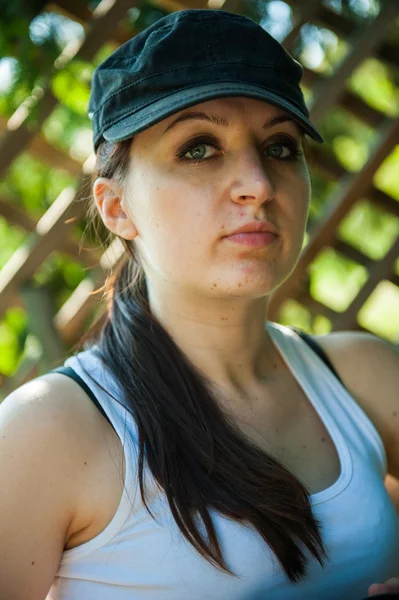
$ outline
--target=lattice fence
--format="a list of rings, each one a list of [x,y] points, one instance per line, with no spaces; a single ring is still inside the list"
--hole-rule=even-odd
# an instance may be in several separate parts
[[[299,311],[313,333],[341,329],[367,329],[384,336],[385,332],[368,325],[364,314],[369,302],[377,303],[378,311],[384,311],[384,303],[374,299],[384,292],[398,301],[397,311],[392,313],[389,337],[399,343],[399,176],[389,188],[380,181],[382,171],[399,172],[399,122],[397,118],[399,103],[399,2],[391,0],[368,2],[375,12],[366,17],[349,10],[356,2],[292,0],[283,2],[236,0],[154,0],[142,3],[124,0],[104,0],[91,5],[79,0],[61,0],[50,4],[37,3],[37,12],[62,15],[83,26],[84,34],[66,44],[43,79],[10,115],[0,117],[0,171],[6,182],[8,170],[21,155],[27,153],[51,168],[67,173],[72,182],[55,197],[37,221],[19,201],[11,201],[6,186],[0,187],[0,216],[25,234],[22,243],[3,265],[0,274],[0,314],[3,318],[11,307],[20,307],[28,313],[28,330],[21,343],[19,364],[13,373],[2,373],[0,382],[3,397],[17,386],[61,362],[86,329],[104,316],[105,304],[99,293],[109,272],[121,258],[121,245],[117,242],[104,251],[90,242],[80,245],[88,184],[93,165],[93,153],[83,159],[51,142],[44,133],[45,125],[60,105],[57,85],[63,72],[71,74],[71,65],[91,63],[106,46],[112,49],[135,34],[143,14],[155,18],[168,12],[185,8],[218,8],[258,18],[305,65],[304,90],[309,99],[312,120],[318,125],[327,141],[325,147],[310,146],[310,161],[314,192],[306,244],[296,270],[272,298],[268,317],[286,323]],[[34,278],[55,252],[83,265],[84,275],[70,294],[65,293],[62,305],[56,306],[48,286],[35,283]],[[343,306],[333,276],[330,285],[332,300],[314,289],[321,265],[333,259],[351,267],[350,272],[356,274],[349,300]],[[393,100],[389,106],[377,106],[368,99],[368,90],[357,87],[357,74],[369,66],[371,75],[373,65],[386,70],[386,79],[391,86]],[[365,203],[377,210],[379,224],[389,215],[389,230],[380,249],[369,251],[367,236],[363,239],[361,208]],[[336,56],[326,71],[317,64],[317,54],[320,50],[320,32],[341,50],[343,56]],[[345,129],[347,122],[369,131],[369,143],[362,151],[350,132],[336,135],[333,124]],[[278,10],[289,16],[286,32],[279,31]],[[338,160],[334,147],[339,147],[348,161]],[[346,234],[349,226],[359,232],[351,238]]]

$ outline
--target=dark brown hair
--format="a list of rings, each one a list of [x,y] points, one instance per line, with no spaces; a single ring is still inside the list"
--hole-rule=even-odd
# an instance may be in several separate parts
[[[148,511],[143,480],[144,466],[148,466],[167,499],[174,518],[181,532],[200,554],[212,564],[233,575],[224,560],[210,513],[213,509],[234,520],[253,526],[273,551],[290,580],[297,583],[306,573],[308,559],[299,545],[303,544],[323,567],[327,555],[320,534],[320,524],[313,516],[307,490],[299,480],[274,458],[255,446],[228,418],[210,391],[206,381],[150,311],[143,269],[130,241],[122,239],[127,254],[109,281],[106,288],[108,308],[106,318],[97,337],[98,355],[123,389],[123,404],[134,417],[139,433],[138,471],[141,496]],[[98,177],[114,178],[122,184],[129,167],[129,155],[132,139],[114,144],[104,141],[99,147],[92,182]],[[89,217],[101,223],[96,205],[93,201],[89,208]],[[195,523],[198,515],[206,529],[206,539],[201,535]]]

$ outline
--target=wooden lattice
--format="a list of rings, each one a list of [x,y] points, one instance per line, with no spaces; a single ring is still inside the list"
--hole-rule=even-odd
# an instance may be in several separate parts
[[[378,131],[378,141],[363,168],[355,173],[350,173],[328,153],[322,149],[312,153],[312,167],[329,180],[338,182],[334,192],[325,204],[325,212],[319,220],[309,226],[309,241],[293,274],[271,298],[269,316],[270,320],[278,320],[280,310],[287,298],[293,298],[305,305],[313,315],[324,315],[331,321],[333,329],[362,329],[357,320],[358,311],[381,280],[387,280],[399,287],[399,277],[394,267],[399,251],[398,239],[383,258],[376,262],[338,237],[337,232],[339,225],[359,198],[364,197],[385,211],[399,218],[399,202],[373,185],[373,178],[377,170],[399,141],[399,122],[372,107],[346,88],[347,79],[366,57],[374,56],[395,69],[399,68],[398,46],[386,41],[387,32],[393,21],[399,17],[399,3],[395,0],[384,0],[378,16],[365,27],[327,8],[321,0],[305,1],[289,0],[296,21],[283,43],[292,52],[299,32],[304,23],[321,23],[350,43],[351,49],[330,78],[305,68],[303,83],[313,92],[311,119],[318,125],[331,107],[340,106]],[[0,316],[10,306],[21,304],[28,308],[33,332],[40,342],[42,348],[35,354],[27,354],[14,375],[2,383],[3,396],[24,382],[63,361],[67,352],[80,337],[87,323],[104,316],[105,306],[96,290],[101,289],[107,276],[122,257],[122,245],[117,241],[105,252],[89,247],[80,248],[78,239],[71,234],[71,224],[84,218],[84,203],[78,200],[85,195],[93,163],[93,155],[84,164],[51,146],[41,134],[40,128],[58,104],[49,84],[36,102],[36,128],[25,125],[31,103],[25,102],[8,120],[0,118],[0,173],[4,173],[18,155],[26,150],[51,167],[63,169],[77,179],[76,187],[64,189],[37,223],[9,202],[6,197],[0,197],[0,215],[29,233],[27,240],[14,254],[0,272]],[[103,44],[110,40],[120,45],[135,33],[120,21],[136,3],[131,0],[103,0],[92,13],[80,0],[60,0],[45,7],[66,15],[85,26],[85,38],[80,46],[68,47],[56,61],[51,76],[55,75],[75,58],[90,61]],[[319,252],[327,245],[367,269],[369,277],[345,312],[336,312],[313,298],[310,294],[308,268]],[[51,301],[45,291],[29,286],[32,277],[55,249],[61,251],[87,267],[87,276],[77,287],[59,311],[53,315]],[[185,8],[219,8],[233,12],[244,13],[245,0],[152,0],[153,5],[167,12]]]

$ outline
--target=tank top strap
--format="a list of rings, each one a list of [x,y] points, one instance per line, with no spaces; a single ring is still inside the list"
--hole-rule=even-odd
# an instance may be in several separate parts
[[[341,447],[344,455],[349,450],[351,454],[373,462],[384,476],[387,471],[387,457],[381,437],[373,423],[349,391],[322,358],[305,340],[289,327],[276,323],[267,321],[266,326],[276,347],[293,375],[324,423],[330,435],[337,447]]]
[[[69,377],[78,383],[90,398],[104,417],[109,423],[113,428],[113,425],[110,419],[95,395],[93,392],[81,377],[77,373],[71,366],[67,366],[63,365],[55,368],[49,371],[49,373],[54,372],[61,373]]]
[[[296,327],[292,326],[290,328],[298,334],[316,353],[324,362],[334,374],[340,382],[344,385],[343,381],[332,364],[329,358],[320,345],[316,342],[314,338],[302,330]]]

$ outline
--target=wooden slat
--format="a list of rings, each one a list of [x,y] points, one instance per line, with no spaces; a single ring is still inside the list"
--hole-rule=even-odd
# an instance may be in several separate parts
[[[21,359],[16,371],[9,377],[1,375],[0,396],[0,401],[17,388],[34,378],[40,375],[40,370],[39,368],[41,356],[31,355],[26,353]]]
[[[72,157],[68,154],[59,150],[46,141],[41,132],[37,132],[27,143],[25,150],[52,167],[62,169],[74,176],[79,176],[82,166],[82,162]],[[0,132],[4,133],[7,126],[7,119],[3,116],[0,115]]]
[[[335,158],[336,157],[328,155],[324,152],[320,151],[311,155],[311,163],[313,168],[321,171],[326,178],[331,180],[342,179],[349,176],[348,172],[345,169]],[[366,197],[377,206],[390,213],[398,217],[399,217],[399,202],[384,192],[372,185],[371,185],[368,190]]]
[[[283,41],[282,44],[288,52],[291,52],[295,41],[300,32],[300,30],[304,24],[315,19],[320,8],[320,0],[302,0],[301,2],[297,2],[295,6],[295,20],[293,28],[287,35]]]
[[[87,4],[83,3],[79,0],[74,0],[71,2],[68,0],[59,0],[56,2],[52,2],[47,5],[47,10],[61,14],[82,25],[85,26],[92,16],[92,12],[88,9]],[[112,37],[108,41],[120,45],[136,34],[134,27],[123,23],[119,23],[112,33]]]
[[[83,172],[79,184],[77,192],[72,187],[64,189],[36,225],[35,230],[12,256],[0,271],[0,317],[8,306],[8,298],[17,292],[21,284],[31,279],[33,275],[51,252],[58,247],[68,234],[72,218],[82,219],[84,215],[84,204],[77,200],[82,197],[82,192],[87,189],[88,179],[88,174]]]
[[[83,246],[80,248],[77,240],[69,239],[65,239],[60,242],[59,251],[64,253],[71,257],[74,260],[90,267],[98,261],[100,257],[100,253],[96,247]],[[21,228],[28,232],[34,232],[36,228],[36,221],[29,216],[24,212],[8,202],[6,198],[0,196],[0,215],[6,219],[12,224]]]
[[[334,12],[321,4],[321,5],[314,18],[314,22],[319,25],[325,26],[342,38],[345,39],[349,38],[356,30],[358,25],[355,21]],[[385,41],[375,50],[375,55],[382,61],[387,62],[396,67],[399,66],[399,54],[396,45],[386,41]],[[294,9],[298,0],[284,0]],[[396,3],[397,7],[396,17],[399,13],[399,3]]]
[[[109,248],[103,253],[98,265],[79,285],[69,298],[60,309],[55,318],[55,324],[64,342],[68,345],[72,343],[81,336],[84,324],[87,319],[92,313],[93,309],[97,307],[101,310],[106,310],[106,306],[105,302],[99,306],[100,298],[99,293],[101,292],[108,274],[113,271],[120,261],[124,259],[125,255],[123,246],[117,237]]]
[[[124,249],[119,239],[115,239],[109,247],[103,252],[98,266],[80,283],[55,316],[54,324],[62,341],[68,347],[82,337],[82,330],[87,337],[102,325],[107,315],[106,302],[100,303],[99,294],[108,274],[116,268],[120,261],[125,259]],[[0,395],[3,398],[19,386],[37,376],[44,371],[39,367],[42,357],[40,353],[38,356],[23,356],[20,364],[12,376],[4,379],[1,386]],[[96,307],[99,308],[97,318],[91,327],[86,328],[86,321]]]
[[[58,0],[55,2],[50,2],[47,6],[47,11],[53,11],[58,12],[78,22],[83,25],[90,21],[92,17],[92,13],[88,7],[88,3],[84,2],[80,0]]]
[[[25,151],[32,153],[35,156],[39,158],[45,163],[51,165],[51,167],[64,170],[73,176],[78,177],[81,171],[82,166],[82,162],[73,158],[68,154],[61,151],[51,145],[37,133],[27,144]]]
[[[318,170],[323,173],[326,178],[334,180],[343,178],[349,175],[349,173],[342,164],[338,162],[337,158],[333,155],[331,151],[325,151],[320,148],[315,149],[310,153],[309,162],[312,167],[317,167]]]
[[[75,45],[72,49],[70,44],[54,62],[56,70],[63,68],[72,58],[78,58],[90,61],[106,40],[121,19],[135,3],[130,0],[117,0],[112,4],[104,0],[97,8],[87,26],[87,34],[79,48]],[[42,91],[42,96],[37,102],[35,107],[37,111],[36,128],[28,128],[25,124],[26,119],[30,113],[29,101],[25,101],[10,118],[7,125],[7,130],[0,140],[0,175],[25,148],[34,136],[37,130],[51,113],[59,101],[54,96],[50,87]],[[106,12],[102,13],[101,9],[106,6],[110,6]]]
[[[97,266],[91,270],[90,274],[80,282],[71,295],[61,308],[55,317],[54,323],[67,347],[72,344],[79,338],[82,331],[84,331],[87,319],[92,312],[99,304],[102,297],[98,291],[104,284],[104,280],[105,276],[103,270]]]
[[[360,97],[345,89],[344,88],[337,104],[337,106],[342,107],[357,118],[365,122],[372,127],[379,127],[386,117],[386,115],[372,107]],[[303,78],[303,83],[308,87],[313,87],[317,85],[322,86],[329,78],[331,78],[304,67]]]
[[[24,122],[29,113],[28,109],[25,110],[22,104],[8,120],[7,126],[0,139],[0,177],[4,172],[15,159],[25,148],[31,140],[34,134],[33,129],[26,126]],[[47,90],[40,101],[40,113],[37,120],[40,126],[57,104],[57,100],[53,95],[51,90]],[[20,121],[18,125],[14,125],[16,120]]]
[[[393,272],[386,278],[388,280],[395,285],[399,287],[399,275]]]
[[[345,312],[335,318],[334,324],[334,329],[340,330],[345,329],[351,329],[356,321],[356,317],[358,312],[381,279],[389,278],[392,274],[394,262],[397,258],[399,254],[399,237],[396,242],[382,260],[375,262],[369,272],[369,277],[351,304]]]
[[[321,315],[327,318],[332,322],[337,314],[333,309],[328,307],[314,298],[307,292],[297,297],[294,298],[308,308],[311,312],[313,316],[317,315]]]
[[[55,310],[54,299],[47,285],[37,286],[33,284],[29,281],[24,283],[20,289],[20,293],[25,305],[29,319],[29,329],[38,340],[42,348],[42,352],[40,356],[40,369],[44,371],[50,369],[56,360],[61,360],[65,355],[66,349],[56,328],[53,321]]]
[[[370,269],[374,263],[374,260],[363,253],[346,242],[340,239],[335,239],[331,246],[338,252],[342,254],[349,259],[363,266],[368,269]]]
[[[352,327],[351,330],[363,332],[370,334],[371,333],[374,335],[372,331],[364,327],[357,322],[355,322]]]
[[[322,6],[320,10],[317,14],[317,19],[321,24],[325,25],[339,36],[346,38],[350,36],[355,30],[357,26],[355,22],[350,20],[343,16],[335,13],[326,7]],[[396,67],[399,66],[399,57],[397,47],[391,43],[385,41],[375,50],[375,55],[381,60],[389,63]],[[399,14],[399,6],[396,2],[396,15],[393,16],[392,23]],[[393,3],[395,7],[396,0]]]
[[[393,214],[399,218],[399,202],[384,192],[378,189],[373,186],[371,189],[370,194],[368,194],[368,198],[373,201],[375,205],[384,210]]]
[[[297,287],[306,275],[307,268],[314,259],[321,248],[332,243],[336,233],[337,227],[350,208],[361,195],[366,195],[374,175],[379,166],[396,145],[399,133],[399,121],[392,122],[390,119],[384,126],[378,146],[370,157],[364,168],[360,172],[346,178],[335,196],[337,200],[331,199],[329,212],[316,228],[311,240],[306,247],[294,272],[276,292],[271,299],[269,307],[270,316],[272,320],[277,317],[278,308],[285,297],[295,295]]]
[[[321,118],[332,106],[338,102],[344,90],[347,79],[356,68],[366,57],[371,55],[381,42],[398,11],[396,1],[390,0],[386,0],[381,9],[380,13],[376,19],[357,32],[355,39],[351,40],[352,46],[347,56],[337,68],[333,77],[324,80],[323,85],[316,87],[314,98],[310,111],[311,118],[315,123],[319,122]]]

